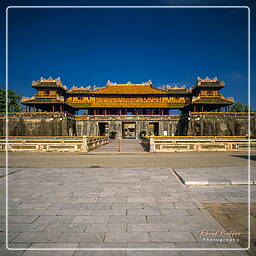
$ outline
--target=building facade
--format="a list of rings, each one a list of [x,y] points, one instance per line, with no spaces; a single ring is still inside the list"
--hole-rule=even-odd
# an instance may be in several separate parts
[[[158,88],[154,88],[151,81],[139,84],[129,82],[125,84],[119,84],[108,81],[105,87],[98,88],[94,87],[79,88],[75,87],[69,89],[63,85],[60,79],[42,79],[32,82],[32,87],[36,89],[37,93],[32,97],[22,99],[22,104],[25,104],[27,112],[59,112],[74,115],[80,110],[84,109],[84,114],[76,117],[77,129],[76,133],[80,135],[103,135],[112,133],[125,138],[138,138],[144,135],[185,135],[182,130],[185,130],[186,123],[181,120],[191,112],[217,112],[228,111],[229,106],[234,103],[234,99],[225,97],[221,95],[220,91],[224,86],[224,82],[215,78],[210,80],[208,77],[204,79],[197,78],[196,82],[193,87],[189,89],[185,87],[179,88],[172,87]],[[181,112],[181,116],[177,116],[169,115],[171,109],[179,109]],[[175,123],[175,129],[170,128],[171,123]]]

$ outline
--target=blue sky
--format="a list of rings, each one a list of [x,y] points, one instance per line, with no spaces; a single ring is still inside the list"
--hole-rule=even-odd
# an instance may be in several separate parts
[[[247,54],[247,35],[248,10],[231,8],[223,9],[102,9],[9,9],[9,87],[23,96],[31,96],[36,92],[31,86],[32,80],[36,80],[42,77],[59,77],[67,87],[93,85],[104,86],[107,80],[121,83],[129,81],[136,83],[152,79],[154,86],[170,85],[192,86],[198,76],[203,77],[216,77],[225,81],[226,86],[221,92],[226,96],[232,96],[237,100],[247,104],[247,75],[248,71]],[[154,5],[165,5],[177,3],[177,1],[154,1]],[[85,1],[76,1],[71,4],[95,4],[95,2]],[[44,1],[43,5],[59,4],[55,2]],[[150,1],[143,1],[142,4],[152,5]],[[252,107],[256,110],[255,103],[252,98]],[[62,1],[62,4],[72,5],[67,1]],[[182,3],[190,3],[194,1],[178,1]],[[5,84],[4,76],[1,76],[3,85]],[[39,0],[33,3],[42,4]],[[130,0],[127,5],[134,4]],[[0,71],[4,74],[4,66]],[[97,3],[105,5],[107,2]],[[4,48],[2,43],[2,51],[4,54]],[[32,2],[26,1],[26,5]],[[213,5],[216,1],[210,1]]]

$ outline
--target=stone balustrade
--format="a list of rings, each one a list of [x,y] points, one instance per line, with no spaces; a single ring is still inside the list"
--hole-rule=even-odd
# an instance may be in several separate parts
[[[224,136],[220,137],[216,136],[157,136],[153,137],[146,137],[142,138],[142,142],[145,148],[150,152],[191,152],[196,151],[194,152],[207,151],[249,151],[247,150],[256,151],[256,139],[249,139],[243,136]]]
[[[102,145],[109,143],[109,138],[104,136],[44,136],[37,136],[33,137],[23,136],[11,136],[6,140],[4,137],[0,138],[0,151],[17,152],[21,152],[25,151],[32,152],[88,152]]]

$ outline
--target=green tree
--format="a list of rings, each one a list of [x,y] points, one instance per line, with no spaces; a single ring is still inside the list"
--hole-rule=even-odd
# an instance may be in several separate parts
[[[18,112],[22,109],[20,105],[21,96],[17,95],[13,90],[8,90],[8,112]],[[6,90],[3,86],[1,89],[0,87],[0,113],[5,113],[6,111]]]
[[[230,111],[233,112],[248,112],[250,108],[250,111],[252,111],[251,107],[250,107],[246,104],[244,104],[238,101],[239,102],[237,102],[230,107]]]

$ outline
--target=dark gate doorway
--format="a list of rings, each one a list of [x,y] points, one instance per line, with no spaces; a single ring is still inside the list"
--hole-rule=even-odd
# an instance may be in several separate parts
[[[109,129],[108,124],[109,123],[103,122],[102,123],[98,123],[99,132],[99,136],[107,136],[108,134]]]
[[[150,122],[148,128],[149,132],[149,136],[153,135],[155,136],[159,136],[159,123],[157,122]]]
[[[123,123],[122,126],[122,135],[124,139],[135,139],[136,137],[136,124],[134,123]]]

